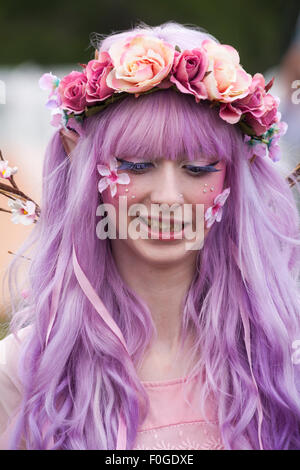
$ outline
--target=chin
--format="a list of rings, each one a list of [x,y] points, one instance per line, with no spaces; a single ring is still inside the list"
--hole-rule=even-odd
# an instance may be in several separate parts
[[[189,257],[194,257],[198,250],[186,250],[186,243],[190,242],[186,240],[167,241],[153,240],[145,240],[139,239],[139,240],[130,240],[130,248],[136,258],[140,258],[140,260],[153,265],[162,265],[167,266],[185,260]]]

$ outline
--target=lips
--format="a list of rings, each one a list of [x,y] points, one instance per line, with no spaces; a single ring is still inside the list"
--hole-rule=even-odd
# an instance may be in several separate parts
[[[154,232],[174,233],[178,232],[178,233],[182,232],[182,231],[187,223],[182,222],[181,220],[177,220],[173,218],[165,219],[159,218],[144,217],[140,216],[139,219],[140,220],[146,225]]]

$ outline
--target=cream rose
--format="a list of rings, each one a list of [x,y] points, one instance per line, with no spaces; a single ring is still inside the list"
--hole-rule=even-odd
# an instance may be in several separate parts
[[[138,34],[138,35],[118,41],[110,47],[109,52],[114,68],[107,76],[106,82],[109,87],[121,92],[134,93],[144,92],[149,90],[157,85],[167,76],[171,69],[173,61],[175,50],[171,45],[157,38]]]
[[[207,53],[209,61],[208,71],[211,71],[203,80],[207,90],[209,99],[212,100],[217,100],[224,103],[228,103],[238,99],[240,99],[248,95],[252,79],[251,75],[247,73],[240,64],[240,60],[238,52],[232,47],[228,45],[222,45],[212,40],[208,39],[202,42],[202,46]]]

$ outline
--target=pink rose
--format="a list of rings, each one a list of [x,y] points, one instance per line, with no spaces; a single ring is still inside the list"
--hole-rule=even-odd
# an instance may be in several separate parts
[[[85,71],[87,78],[88,82],[86,88],[86,102],[91,103],[104,100],[110,96],[114,93],[114,89],[108,87],[106,83],[106,77],[113,67],[111,59],[107,52],[102,52],[98,54],[98,59],[89,61],[86,67]]]
[[[202,81],[207,70],[208,66],[208,58],[205,51],[201,48],[197,48],[192,50],[186,50],[181,53],[176,51],[170,81],[176,84],[177,88],[184,93],[193,94],[196,98],[196,102],[198,102],[202,99],[208,99],[208,94],[205,86]]]
[[[245,122],[253,129],[256,135],[261,135],[265,133],[274,123],[278,122],[278,110],[277,112],[278,105],[278,101],[271,95],[267,95],[265,100],[266,111],[261,117],[257,118],[251,113],[246,114]]]
[[[278,122],[278,110],[279,100],[265,91],[271,87],[266,87],[263,75],[258,73],[253,76],[248,95],[242,99],[239,99],[231,103],[221,104],[220,111],[220,117],[231,124],[237,123],[240,119],[242,115],[245,115],[245,121],[254,131],[258,135],[262,135],[276,122]]]
[[[278,113],[279,99],[266,92],[266,87],[263,75],[259,74],[255,74],[251,88],[251,94],[248,104],[244,103],[242,110],[246,115],[245,118],[245,122],[251,126],[257,135],[263,135],[272,125],[280,120]]]
[[[240,64],[240,60],[238,52],[232,47],[228,45],[222,45],[210,39],[207,39],[202,42],[202,46],[207,53],[209,61],[208,69],[211,73],[206,76],[203,80],[207,90],[209,99],[212,100],[216,100],[225,103],[229,103],[239,98],[242,98],[248,95],[252,77],[244,70]]]
[[[139,34],[131,37],[119,40],[112,45],[109,50],[109,54],[113,62],[114,68],[108,75],[106,81],[108,86],[120,92],[134,93],[138,93],[147,91],[159,84],[169,73],[171,69],[173,61],[175,49],[167,43],[155,37],[146,36]]]
[[[79,114],[83,112],[87,103],[86,102],[86,90],[87,78],[85,74],[77,71],[73,71],[61,80],[58,88],[58,92],[61,98],[61,107],[75,113],[75,114]]]

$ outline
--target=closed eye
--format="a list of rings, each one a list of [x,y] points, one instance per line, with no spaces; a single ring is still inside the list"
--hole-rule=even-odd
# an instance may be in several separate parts
[[[203,172],[217,172],[222,170],[214,168],[214,166],[220,161],[217,161],[210,164],[211,165],[202,166],[188,165],[184,165],[183,168],[184,168],[191,172],[195,174],[200,174]]]
[[[154,167],[154,164],[151,162],[129,162],[120,158],[116,158],[119,163],[118,170],[129,170],[137,173],[141,173],[145,171],[150,168]],[[203,166],[189,165],[185,165],[181,167],[186,169],[195,175],[199,175],[204,172],[217,172],[222,170],[214,168],[215,165],[219,163],[219,160],[208,165]]]
[[[154,166],[153,163],[149,162],[137,162],[139,163],[129,162],[127,161],[122,159],[116,158],[119,163],[120,161],[120,166],[118,166],[118,170],[129,170],[137,173],[142,172]]]

